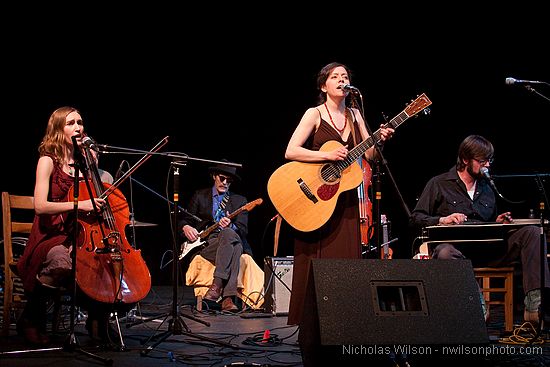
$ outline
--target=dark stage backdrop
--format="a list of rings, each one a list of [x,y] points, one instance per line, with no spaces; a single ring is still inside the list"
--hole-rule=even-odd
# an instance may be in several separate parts
[[[319,19],[336,37],[325,38],[325,32],[306,32],[303,27],[281,31],[282,24],[254,18],[247,23],[211,18],[198,28],[183,21],[160,22],[162,12],[153,12],[154,25],[144,16],[122,22],[111,15],[67,27],[40,21],[31,37],[7,39],[3,48],[1,160],[2,168],[1,190],[21,194],[32,194],[38,146],[51,111],[62,105],[73,105],[82,112],[88,134],[101,144],[149,151],[162,138],[169,135],[169,143],[162,151],[189,154],[188,166],[180,169],[180,194],[183,207],[194,189],[210,184],[205,161],[225,159],[242,164],[243,183],[233,185],[232,190],[245,194],[249,200],[263,198],[265,202],[250,213],[250,239],[258,262],[273,254],[274,209],[267,196],[266,185],[273,170],[285,163],[283,151],[304,110],[316,103],[316,74],[323,65],[333,61],[343,62],[353,70],[352,84],[363,93],[366,119],[372,129],[377,129],[385,116],[394,117],[423,92],[433,101],[430,115],[412,118],[399,127],[394,138],[385,145],[384,154],[396,186],[383,167],[381,211],[392,221],[392,237],[400,238],[394,245],[394,257],[410,257],[412,239],[406,228],[406,209],[411,209],[428,178],[454,165],[458,144],[469,134],[483,134],[495,144],[496,152],[492,174],[521,174],[550,173],[548,158],[549,101],[519,86],[504,85],[506,77],[550,81],[547,32],[539,32],[538,23],[525,25],[481,17],[411,19],[389,33],[395,23],[364,29],[358,21],[355,29],[343,29],[342,25]],[[137,228],[135,240],[149,266],[156,284],[170,282],[171,270],[161,265],[171,257],[170,215],[165,198],[172,200],[173,191],[169,157],[153,156],[131,176],[141,184],[125,182],[120,188],[132,206],[136,220],[159,225]],[[537,208],[541,196],[533,178],[496,179],[502,195],[514,200],[526,200],[524,205],[510,205],[501,201],[501,210],[510,209],[516,217],[526,217],[529,208]],[[141,155],[103,154],[100,165],[114,174],[124,159],[133,165]],[[283,226],[278,256],[293,255],[287,227]],[[369,12],[367,20],[392,18],[391,13]],[[536,88],[548,98],[550,87],[542,85]]]

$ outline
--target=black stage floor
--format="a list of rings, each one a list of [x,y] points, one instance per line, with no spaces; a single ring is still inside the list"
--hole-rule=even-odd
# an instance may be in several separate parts
[[[244,312],[237,314],[223,314],[214,309],[197,312],[194,308],[194,300],[192,290],[186,287],[180,289],[178,293],[179,314],[183,316],[175,320],[181,320],[181,333],[175,328],[177,336],[170,332],[166,339],[157,338],[167,331],[172,317],[172,300],[173,290],[171,286],[154,286],[146,298],[139,303],[132,313],[121,316],[120,321],[123,348],[96,346],[86,333],[83,320],[79,320],[75,328],[76,340],[83,351],[90,352],[92,356],[65,348],[70,313],[66,311],[62,330],[53,337],[52,350],[30,351],[17,334],[13,324],[9,337],[2,339],[0,350],[0,366],[82,366],[111,364],[115,366],[172,366],[176,365],[193,366],[302,366],[302,357],[297,343],[298,327],[286,325],[286,316],[275,316],[268,313]],[[458,360],[475,361],[472,365],[499,366],[550,366],[550,343],[544,332],[540,344],[528,344],[532,340],[527,332],[518,333],[512,338],[503,338],[503,318],[498,306],[494,306],[488,326],[491,342],[476,352],[477,356],[457,357]],[[389,355],[372,359],[367,356],[356,363],[346,362],[340,365],[431,366],[438,357],[421,357],[409,355],[405,361],[398,359],[394,362]],[[452,357],[444,357],[445,361],[455,361]],[[270,338],[263,341],[267,330]],[[458,349],[458,355],[465,352]],[[325,361],[324,365],[334,365]]]

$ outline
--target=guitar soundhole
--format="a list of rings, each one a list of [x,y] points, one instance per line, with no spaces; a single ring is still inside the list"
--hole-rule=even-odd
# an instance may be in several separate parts
[[[320,172],[321,178],[325,183],[329,184],[333,184],[337,183],[340,179],[341,177],[341,173],[334,165],[330,164],[327,164],[322,167]]]

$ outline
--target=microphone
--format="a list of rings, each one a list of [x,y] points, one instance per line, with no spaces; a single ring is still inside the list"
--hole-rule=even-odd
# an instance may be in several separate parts
[[[498,195],[502,197],[502,196],[498,190],[491,176],[487,167],[481,167],[480,170],[480,172],[489,183],[492,188]]]
[[[84,146],[97,152],[99,152],[99,149],[96,144],[94,140],[88,136],[86,136],[82,138],[82,143]]]
[[[511,77],[507,77],[509,78],[506,78],[505,83],[507,85],[513,85],[515,84],[520,85],[539,84],[545,84],[544,82],[538,81],[524,80],[516,79]]]
[[[494,185],[494,182],[491,176],[487,167],[481,167],[480,169],[480,173],[488,180],[491,185]]]
[[[115,174],[114,180],[117,181],[124,173],[123,168],[125,163],[127,163],[127,161],[126,160],[122,160],[120,165],[118,169]]]
[[[83,161],[83,157],[81,152],[78,146],[78,143],[75,135],[70,138],[72,139],[73,147],[73,158],[75,162],[75,163],[79,163]]]
[[[345,84],[341,85],[337,88],[344,90],[344,91],[359,92],[359,89],[349,84]]]

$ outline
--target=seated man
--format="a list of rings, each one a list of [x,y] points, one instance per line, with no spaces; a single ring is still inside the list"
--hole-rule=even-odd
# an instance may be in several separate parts
[[[184,216],[179,225],[188,241],[193,242],[199,239],[200,233],[204,224],[214,222],[220,225],[206,237],[204,245],[200,250],[200,255],[215,265],[215,270],[212,284],[203,299],[217,302],[221,297],[221,305],[222,311],[236,312],[238,308],[234,302],[234,298],[237,294],[237,284],[240,262],[240,257],[243,252],[252,255],[252,251],[246,239],[248,231],[248,211],[242,211],[231,219],[227,216],[247,203],[247,199],[243,196],[230,192],[229,187],[232,182],[241,178],[236,174],[236,167],[221,164],[208,168],[214,184],[210,187],[198,190],[192,195],[187,210],[191,214],[203,220],[201,224],[189,216]]]
[[[513,221],[510,212],[498,214],[494,192],[480,171],[482,167],[488,167],[492,163],[494,151],[493,145],[484,137],[476,135],[471,135],[464,139],[459,148],[456,165],[447,172],[432,178],[425,187],[410,217],[410,224],[418,230],[426,226],[462,224],[466,221],[509,223]],[[540,227],[528,225],[510,230],[505,237],[507,248],[506,254],[501,258],[492,259],[490,266],[502,266],[509,265],[516,260],[520,260],[523,274],[523,287],[525,294],[525,306],[524,317],[525,321],[539,322],[539,309],[541,302],[541,284]],[[433,249],[432,258],[437,259],[454,259],[465,258],[463,254],[452,245],[448,243],[442,243]],[[550,287],[550,277],[547,266],[545,272],[545,287]],[[546,258],[546,242],[544,246]]]

